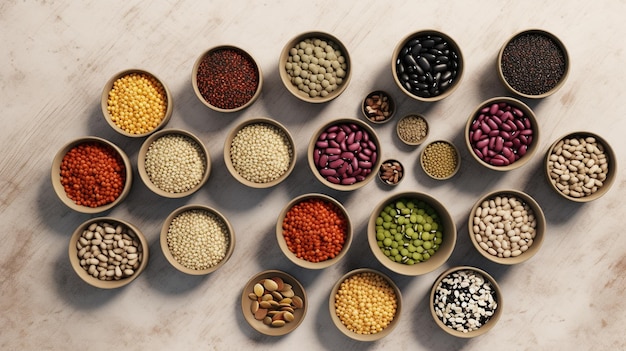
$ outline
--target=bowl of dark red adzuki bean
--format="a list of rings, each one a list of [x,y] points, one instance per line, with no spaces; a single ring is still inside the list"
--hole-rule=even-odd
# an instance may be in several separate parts
[[[392,58],[392,69],[393,79],[401,90],[409,96],[420,101],[431,102],[440,100],[450,95],[457,88],[462,77],[464,65],[460,48],[455,41],[446,34],[433,30],[424,30],[408,35],[395,48]]]
[[[553,34],[542,30],[532,29],[515,34],[502,46],[497,59],[497,67],[499,78],[506,88],[513,93],[527,98],[536,99],[548,97],[560,89],[565,83],[569,70],[569,56],[563,43]]]
[[[343,191],[350,191],[358,189],[365,185],[376,176],[382,160],[379,140],[374,130],[365,122],[355,119],[346,118],[332,121],[324,125],[312,136],[308,148],[308,162],[313,173],[320,182],[333,189]]]
[[[472,338],[484,334],[495,326],[502,314],[503,308],[503,302],[501,290],[495,279],[486,272],[478,268],[467,266],[457,266],[447,270],[438,277],[431,288],[429,300],[430,312],[436,324],[444,331],[453,336],[461,338]]]
[[[468,150],[478,163],[490,169],[500,171],[508,171],[522,166],[530,160],[538,147],[539,143],[539,130],[535,115],[529,107],[517,99],[506,97],[496,97],[481,103],[471,114],[466,124],[465,131],[465,139]]]
[[[203,53],[196,61],[193,67],[191,80],[194,91],[201,102],[213,110],[220,112],[235,112],[249,107],[260,96],[263,82],[261,69],[251,55],[242,49],[233,46],[225,45],[212,48]]]

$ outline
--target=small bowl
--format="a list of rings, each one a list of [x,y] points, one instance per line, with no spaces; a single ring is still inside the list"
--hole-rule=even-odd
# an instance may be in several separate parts
[[[344,275],[334,284],[329,297],[329,308],[330,316],[332,321],[339,331],[348,337],[354,340],[368,342],[379,340],[390,334],[399,322],[402,310],[402,298],[400,290],[397,286],[389,277],[378,271],[367,268],[361,268],[349,272]],[[338,291],[346,280],[356,275],[365,274],[374,274],[381,277],[391,288],[395,294],[396,300],[396,310],[393,318],[385,328],[373,334],[360,334],[351,330],[345,325],[342,322],[337,314],[335,305],[337,293]],[[380,286],[375,287],[380,289]],[[356,313],[357,311],[351,312]]]
[[[166,129],[155,133],[146,139],[139,150],[137,162],[139,175],[144,184],[153,192],[161,196],[168,198],[180,198],[191,195],[201,188],[208,180],[211,170],[211,160],[208,150],[201,140],[190,132],[178,129]],[[166,190],[156,185],[152,180],[146,169],[146,158],[147,154],[154,142],[161,138],[161,137],[174,136],[183,137],[195,143],[198,148],[198,156],[202,158],[204,162],[204,171],[196,184],[185,191],[177,191],[174,189]],[[168,184],[167,187],[173,187],[173,184]],[[176,159],[169,161],[178,161]]]
[[[447,333],[453,336],[461,338],[471,338],[476,337],[485,333],[492,329],[496,325],[502,314],[503,308],[503,301],[501,289],[493,277],[486,272],[478,268],[467,266],[458,266],[449,269],[442,273],[435,281],[430,291],[429,304],[431,315],[438,326]],[[471,272],[472,274],[482,276],[485,282],[490,284],[495,296],[493,299],[497,305],[495,309],[487,322],[476,329],[465,332],[454,329],[446,325],[438,315],[435,308],[435,298],[440,284],[447,277],[461,271]],[[453,291],[461,291],[467,288],[461,288]]]
[[[100,217],[96,218],[92,218],[79,225],[73,233],[69,241],[69,248],[68,253],[71,266],[81,279],[92,286],[103,289],[115,289],[127,285],[137,278],[144,270],[148,264],[149,256],[149,245],[143,233],[135,226],[125,221],[110,217]],[[83,237],[83,233],[89,230],[92,225],[98,225],[98,223],[110,223],[114,229],[120,225],[123,229],[122,233],[126,234],[133,238],[138,245],[136,247],[137,255],[141,254],[137,264],[131,268],[134,272],[130,275],[123,274],[119,279],[114,278],[115,274],[111,280],[105,280],[95,277],[82,267],[81,263],[82,259],[77,255],[84,250],[87,254],[91,251],[93,236],[91,240]],[[124,255],[131,253],[127,248],[123,254]],[[99,246],[96,242],[93,246]],[[124,247],[130,247],[133,245],[127,245]],[[83,243],[78,242],[80,238]],[[102,233],[98,235],[105,236]],[[93,259],[93,257],[84,259]],[[95,231],[90,232],[95,234]]]
[[[472,243],[477,251],[485,258],[493,262],[504,265],[512,265],[521,263],[529,259],[538,252],[542,244],[546,229],[546,220],[543,211],[537,202],[529,195],[520,191],[509,189],[492,191],[484,195],[474,204],[469,215],[468,226],[468,232]],[[498,247],[494,248],[488,245],[489,241],[487,237],[491,234],[486,232],[482,235],[482,229],[480,225],[480,220],[475,218],[477,214],[477,209],[482,206],[483,202],[493,200],[502,196],[512,196],[521,201],[523,205],[527,205],[534,215],[535,223],[534,231],[535,235],[530,246],[524,251],[520,250],[521,254],[514,256],[513,252],[509,257],[499,257],[489,252],[483,247],[493,248],[495,253]],[[478,227],[481,240],[486,246],[481,245],[477,236],[475,225]],[[513,220],[507,220],[503,218],[500,222],[504,225],[508,222],[512,224]],[[508,237],[506,226],[502,236]],[[511,241],[509,240],[508,251],[514,251],[510,245]],[[493,229],[498,225],[494,225],[491,232],[492,235],[497,235]],[[520,243],[527,240],[523,238],[517,242]],[[508,248],[503,245],[503,249]],[[518,239],[521,236],[516,235]],[[509,212],[511,210],[504,210]]]
[[[243,289],[241,297],[241,307],[244,318],[251,327],[262,334],[270,336],[280,336],[288,334],[297,328],[305,318],[308,307],[308,300],[304,288],[298,280],[287,273],[277,270],[266,270],[255,275],[248,281]],[[250,296],[255,294],[255,285],[267,279],[273,280],[273,278],[279,278],[278,282],[282,281],[283,285],[283,290],[292,291],[292,293],[280,293],[285,297],[293,295],[299,297],[303,303],[295,302],[293,296],[291,304],[293,320],[281,326],[273,326],[266,324],[261,320],[256,319],[252,309],[255,302],[260,302],[261,298],[259,296],[253,301]],[[290,288],[286,284],[290,284]],[[272,298],[274,299],[278,297],[278,296]]]
[[[316,178],[323,184],[332,189],[342,191],[351,191],[359,189],[375,178],[382,162],[381,142],[373,128],[363,121],[350,118],[341,118],[327,123],[317,130],[313,135],[308,146],[307,156],[310,169]],[[369,135],[369,140],[374,146],[376,150],[375,155],[373,152],[367,165],[370,172],[361,180],[351,183],[342,184],[341,179],[332,181],[328,180],[328,176],[322,175],[321,170],[329,168],[329,161],[324,168],[318,168],[318,164],[321,164],[318,151],[318,142],[322,136],[330,134],[328,130],[342,129],[345,135],[352,133],[344,126],[349,126],[352,131],[357,130],[362,133],[365,132]],[[367,148],[361,147],[351,153],[360,154],[373,150],[371,145]],[[349,151],[346,146],[345,150],[340,147],[338,151],[342,152]],[[351,178],[350,173],[344,178]],[[325,145],[321,148],[327,149]],[[351,139],[346,136],[346,140]],[[324,139],[325,142],[330,139]],[[344,161],[348,159],[344,158]]]
[[[387,159],[381,163],[378,173],[378,178],[380,182],[386,185],[393,186],[397,186],[401,182],[404,177],[405,173],[405,169],[401,162],[395,159]]]
[[[445,140],[437,140],[426,145],[422,150],[420,154],[420,165],[426,174],[433,179],[438,180],[446,180],[451,178],[460,170],[461,158],[459,151],[453,143]],[[449,157],[452,157],[455,163],[453,169],[443,170],[431,170],[426,164],[429,156],[442,157],[449,160]],[[442,147],[437,145],[444,145],[449,147],[447,153],[445,149],[438,152],[440,152],[438,156],[432,155],[430,153],[433,148],[440,148]],[[450,154],[449,150],[452,150],[452,154]]]
[[[257,100],[261,93],[263,82],[263,75],[260,67],[249,53],[240,48],[229,45],[222,45],[211,48],[200,55],[194,64],[191,77],[192,87],[199,100],[206,106],[215,111],[226,113],[240,111],[250,106]],[[216,55],[219,63],[214,67],[206,67],[207,74],[216,74],[215,79],[204,79],[204,68],[203,61]],[[211,94],[217,88],[222,88],[224,91],[219,91],[211,98]],[[248,78],[253,76],[253,79],[241,79],[242,75]],[[230,57],[224,57],[223,53],[230,53]],[[243,69],[235,71],[235,67]],[[202,79],[198,79],[199,75]]]
[[[516,34],[507,40],[500,50],[497,59],[497,69],[500,80],[509,91],[520,96],[531,99],[541,99],[552,95],[563,86],[568,76],[570,63],[568,53],[563,43],[554,34],[538,29],[529,29]],[[537,67],[528,67],[532,64],[538,64],[550,66],[543,69],[532,69]],[[529,37],[542,38],[542,42],[522,40]],[[509,49],[516,54],[510,60],[508,59]],[[559,77],[557,81],[545,81],[555,76]],[[505,67],[509,62],[513,63],[511,67]],[[513,49],[518,46],[522,44],[523,48]],[[557,62],[552,62],[553,57]],[[541,86],[536,86],[541,83]]]
[[[467,121],[464,132],[465,143],[468,150],[472,157],[481,165],[489,169],[499,171],[508,171],[519,168],[529,161],[539,147],[539,125],[533,111],[525,104],[519,100],[508,97],[495,97],[482,102],[470,115]],[[528,142],[525,154],[512,162],[506,163],[499,165],[491,164],[488,159],[483,160],[475,150],[484,150],[480,142],[484,142],[483,139],[490,139],[482,130],[479,132],[473,129],[481,129],[481,123],[491,117],[482,117],[490,107],[496,104],[506,104],[512,108],[521,111],[523,118],[515,117],[507,121],[526,121],[527,125],[524,126],[526,130],[532,130],[532,141]],[[507,135],[502,133],[513,133],[506,130],[505,128],[514,128],[503,123],[496,128],[502,135]],[[514,131],[518,137],[517,139],[521,139],[523,130],[517,126],[516,129],[508,129]],[[512,152],[512,148],[506,146],[506,140],[503,138],[505,146],[501,150],[507,149],[514,154],[519,154],[519,148]],[[502,152],[499,152],[495,158],[507,157]],[[480,133],[480,138],[476,141],[474,133]],[[489,120],[490,124],[494,120]],[[494,128],[487,126],[490,129]],[[500,160],[501,163],[505,161]]]
[[[395,114],[396,108],[395,101],[391,95],[385,91],[377,90],[370,93],[363,99],[361,107],[362,113],[366,120],[374,124],[384,124],[391,120]]]
[[[154,74],[144,70],[138,69],[129,69],[117,73],[105,84],[101,96],[101,109],[106,122],[117,132],[128,137],[141,138],[149,135],[164,127],[169,121],[172,115],[173,109],[173,103],[172,96],[169,89],[165,83]],[[159,122],[156,126],[146,126],[144,131],[140,131],[134,132],[119,125],[114,120],[114,118],[108,109],[108,104],[110,92],[114,89],[114,85],[117,81],[132,74],[133,75],[142,75],[154,79],[157,84],[153,83],[153,87],[156,91],[155,95],[158,96],[159,84],[162,89],[161,95],[165,100],[166,105],[164,113]],[[135,123],[140,122],[136,119]]]
[[[130,191],[132,183],[132,169],[130,161],[128,157],[124,151],[113,143],[101,138],[93,136],[89,136],[76,139],[68,143],[58,151],[53,160],[51,170],[51,177],[53,188],[58,197],[65,205],[71,209],[82,213],[93,214],[104,212],[114,207],[124,200]],[[124,173],[125,180],[123,189],[117,198],[112,202],[95,207],[80,205],[74,202],[67,194],[62,184],[61,173],[61,167],[64,156],[74,148],[87,143],[91,144],[94,143],[110,149],[119,156],[124,165]]]
[[[275,186],[285,180],[291,173],[295,167],[296,159],[296,149],[294,140],[288,130],[280,123],[272,119],[263,117],[259,117],[244,121],[232,129],[227,136],[224,145],[224,161],[229,172],[236,180],[245,185],[252,188],[267,188]],[[284,150],[279,151],[289,154],[290,159],[287,168],[283,170],[281,175],[275,174],[269,179],[265,179],[260,175],[255,173],[242,175],[239,171],[245,171],[245,169],[235,165],[232,158],[231,147],[239,132],[247,128],[252,128],[253,126],[268,127],[273,131],[273,136],[277,137],[277,131],[285,137]],[[268,160],[264,157],[260,155],[256,156],[250,161],[256,164],[261,164],[265,162],[264,168],[267,170],[270,164],[275,166],[284,160]],[[262,139],[256,138],[251,141],[257,144],[266,142]],[[274,169],[275,172],[280,172],[280,169]]]
[[[411,146],[417,146],[423,143],[426,139],[428,137],[429,131],[428,123],[424,116],[417,114],[410,114],[401,118],[396,125],[396,133],[399,139],[405,144]]]
[[[576,131],[565,135],[557,139],[549,148],[546,153],[544,161],[544,167],[546,178],[553,189],[564,198],[574,202],[582,203],[592,201],[601,197],[608,191],[614,182],[617,170],[617,159],[613,150],[609,143],[600,136],[590,132],[580,131]],[[558,153],[559,148],[561,148],[565,140],[574,139],[578,139],[593,140],[602,147],[606,160],[606,171],[602,171],[601,164],[596,171],[605,174],[592,173],[590,168],[584,168],[588,171],[578,173],[587,176],[590,174],[595,175],[596,179],[601,180],[601,186],[594,184],[591,189],[592,191],[588,193],[583,190],[580,194],[584,196],[575,196],[565,192],[569,192],[569,188],[563,185],[557,186],[556,176],[561,176],[552,172],[554,168],[554,162],[551,158],[552,153]],[[593,192],[593,186],[597,187],[597,191]],[[567,174],[571,176],[572,172],[568,170]],[[588,150],[583,153],[589,154]]]
[[[369,246],[376,259],[384,266],[388,269],[396,273],[408,276],[416,276],[428,273],[436,269],[445,263],[450,256],[456,244],[457,234],[455,223],[453,219],[445,207],[441,203],[431,196],[423,193],[415,192],[403,192],[391,196],[379,203],[374,209],[371,214],[368,222],[367,233]],[[419,235],[417,239],[411,239],[410,244],[417,244],[414,251],[408,248],[409,252],[406,256],[411,255],[411,258],[415,260],[414,264],[406,264],[411,262],[408,258],[406,263],[402,263],[405,257],[400,254],[400,262],[393,261],[385,255],[383,249],[379,245],[377,217],[387,206],[393,204],[395,208],[396,201],[403,199],[410,200],[414,203],[424,202],[437,213],[443,228],[441,242],[437,243],[435,238],[428,238],[430,244],[426,245],[414,241],[423,239]],[[424,261],[419,262],[419,254],[417,258],[412,255],[416,252],[423,256],[428,252],[429,258]],[[432,253],[427,250],[434,250],[434,244],[439,245],[438,249]],[[434,235],[435,230],[428,231],[429,236]],[[393,248],[393,242],[398,242],[392,239],[392,243],[388,246]]]
[[[298,196],[289,202],[282,210],[278,217],[276,225],[276,235],[279,247],[285,256],[293,263],[301,267],[309,269],[323,269],[331,266],[340,261],[348,251],[352,241],[353,235],[353,228],[347,211],[343,205],[335,199],[327,195],[321,194],[311,193]],[[295,206],[304,202],[314,200],[322,201],[328,205],[334,207],[334,211],[330,209],[326,209],[330,213],[336,213],[338,217],[342,216],[345,220],[346,225],[345,230],[344,241],[341,250],[337,253],[335,257],[318,262],[313,262],[299,257],[289,249],[284,233],[283,223],[288,212]],[[316,234],[308,233],[311,235],[318,235]]]
[[[427,29],[419,31],[408,35],[401,40],[394,50],[391,61],[391,67],[393,79],[402,92],[411,98],[424,102],[435,102],[446,98],[456,90],[462,78],[464,70],[463,56],[457,43],[449,36],[439,31]],[[432,60],[427,59],[422,53],[432,55],[421,51],[429,47],[437,49],[438,44],[444,46],[443,42],[448,48],[442,48],[438,51],[449,50],[449,55],[442,54]],[[440,37],[441,43],[432,44],[431,37]],[[438,57],[447,57],[447,62],[440,61]],[[412,55],[412,50],[419,50],[419,54]],[[418,75],[415,79],[411,78],[412,74]],[[417,84],[424,84],[423,88]],[[409,54],[410,58],[405,59]],[[425,60],[423,64],[419,62]],[[434,68],[438,66],[443,68]],[[411,84],[412,80],[416,82]]]
[[[350,57],[347,49],[344,44],[331,34],[317,31],[301,33],[291,39],[284,47],[281,53],[279,60],[278,68],[281,80],[286,89],[294,96],[303,101],[310,103],[326,103],[338,97],[347,87],[351,79],[352,69]],[[337,71],[334,62],[332,66],[334,72],[326,72],[332,74],[334,79],[340,78],[342,81],[335,89],[329,92],[324,96],[321,95],[313,96],[299,89],[298,85],[292,82],[292,77],[289,72],[292,71],[287,66],[291,65],[290,58],[290,51],[302,42],[315,39],[319,39],[326,43],[333,42],[335,50],[339,50],[341,54],[339,58],[343,57],[343,62],[332,60],[342,66],[343,77],[338,77]],[[304,73],[299,76],[304,80],[309,79]],[[307,67],[304,71],[312,75],[311,69]]]
[[[227,218],[219,212],[211,207],[200,205],[195,205],[185,205],[173,211],[165,220],[160,233],[160,244],[162,252],[169,263],[175,268],[181,272],[191,275],[205,275],[213,272],[222,267],[230,259],[235,247],[235,234],[233,228]],[[212,266],[196,269],[183,264],[176,259],[169,248],[168,239],[168,233],[173,220],[180,215],[190,211],[198,211],[206,214],[210,214],[212,218],[215,222],[221,223],[222,230],[227,232],[227,243],[228,247],[225,249],[224,256],[219,262]]]

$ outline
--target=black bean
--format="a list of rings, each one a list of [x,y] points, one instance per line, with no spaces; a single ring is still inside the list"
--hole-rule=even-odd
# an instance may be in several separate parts
[[[405,73],[400,76],[401,82],[402,80],[404,82],[409,81],[409,75]]]
[[[438,64],[432,67],[435,72],[442,72],[446,70],[448,68],[446,64]]]
[[[446,64],[450,61],[448,57],[446,56],[440,55],[442,56],[437,56],[435,63],[442,63]]]
[[[417,66],[418,64],[413,56],[409,54],[408,54],[404,56],[404,63],[409,66]]]
[[[408,41],[408,42],[406,46],[409,47],[411,47],[419,43],[419,38],[415,38]]]
[[[441,80],[446,81],[451,79],[452,77],[452,72],[450,71],[446,71],[442,73]]]
[[[423,56],[422,56],[417,60],[417,64],[426,72],[430,71],[431,69],[431,67],[429,61]]]
[[[401,50],[400,55],[401,57],[406,56],[409,52],[409,48],[407,47],[405,47]]]
[[[435,41],[432,39],[426,39],[421,41],[423,47],[426,48],[433,48],[435,45]]]
[[[411,53],[420,53],[422,50],[422,46],[418,41],[418,43],[412,46],[411,47]]]
[[[436,58],[436,56],[432,54],[428,53],[423,53],[421,56],[426,58],[429,62],[434,62]]]
[[[405,67],[401,63],[399,58],[396,62],[396,69],[398,74],[403,74],[405,71]]]

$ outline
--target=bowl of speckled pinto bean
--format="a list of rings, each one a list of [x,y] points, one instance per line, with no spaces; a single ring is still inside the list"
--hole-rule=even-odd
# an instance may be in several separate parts
[[[227,113],[240,111],[250,106],[257,100],[261,93],[263,82],[262,70],[252,56],[243,49],[229,45],[222,45],[211,48],[200,55],[193,66],[191,79],[194,92],[200,101],[206,106],[215,111]]]
[[[124,200],[130,191],[132,182],[132,168],[129,158],[123,150],[108,140],[93,136],[89,136],[76,139],[67,143],[58,151],[53,160],[51,168],[51,179],[54,191],[63,204],[73,210],[84,213],[93,214],[109,210]]]

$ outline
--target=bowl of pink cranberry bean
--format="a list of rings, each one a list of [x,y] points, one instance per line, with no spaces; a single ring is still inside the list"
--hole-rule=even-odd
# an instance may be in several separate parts
[[[529,107],[517,99],[506,97],[496,97],[481,103],[471,114],[466,124],[465,131],[465,141],[469,152],[478,163],[490,169],[500,171],[508,171],[520,167],[529,161],[539,145],[539,130],[535,115]]]

